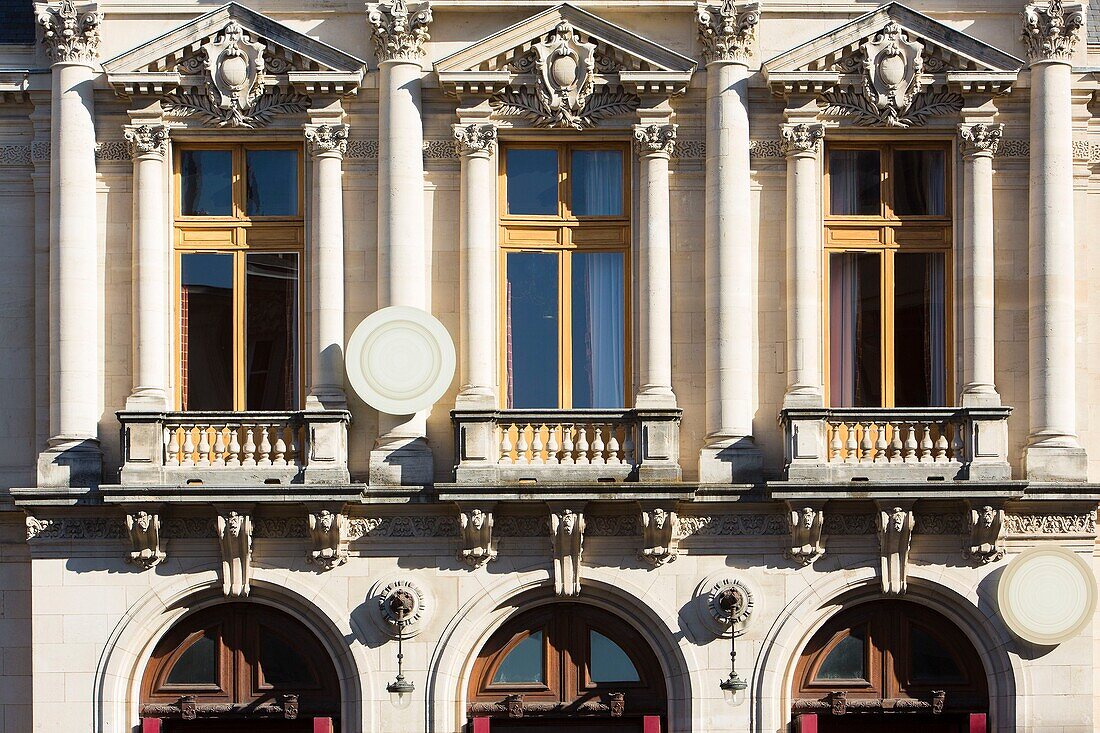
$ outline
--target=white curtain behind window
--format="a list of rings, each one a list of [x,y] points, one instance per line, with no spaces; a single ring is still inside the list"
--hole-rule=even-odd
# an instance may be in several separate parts
[[[583,353],[578,354],[574,346],[574,407],[621,408],[624,402],[625,362],[625,320],[624,269],[622,253],[585,253],[574,255],[574,302],[582,298],[586,323],[574,323],[573,328],[584,328]],[[578,394],[576,390],[587,381],[587,394]],[[576,274],[581,274],[582,281],[578,283]],[[578,372],[587,373],[587,380]],[[575,292],[579,285],[583,292]]]

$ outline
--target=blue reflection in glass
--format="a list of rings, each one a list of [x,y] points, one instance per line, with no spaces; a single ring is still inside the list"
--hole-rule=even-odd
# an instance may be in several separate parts
[[[556,149],[507,149],[506,154],[507,199],[508,213],[516,215],[556,215],[558,211],[558,155]]]
[[[228,216],[232,214],[232,152],[228,150],[182,150],[180,161],[181,193],[181,214],[191,216]]]
[[[617,644],[605,636],[590,629],[590,659],[589,672],[591,681],[595,683],[616,682],[636,682],[640,680],[637,670],[624,650]]]
[[[542,631],[538,631],[531,634],[520,642],[509,652],[494,674],[491,684],[544,683],[546,679],[544,673]]]
[[[558,404],[558,258],[556,254],[531,252],[511,252],[507,254],[506,339],[507,405],[511,408],[556,408]]]
[[[298,212],[298,151],[291,149],[259,150],[246,150],[246,180],[247,202],[246,210],[248,216],[296,216]]]
[[[571,155],[571,162],[572,214],[579,216],[621,216],[623,207],[622,154],[621,150],[574,150]]]
[[[625,326],[624,255],[620,252],[601,252],[597,253],[575,253],[572,257],[572,394],[573,408],[621,408],[625,398]]]

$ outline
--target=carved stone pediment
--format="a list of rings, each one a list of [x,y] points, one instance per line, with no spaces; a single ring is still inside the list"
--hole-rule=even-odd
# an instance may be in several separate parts
[[[697,64],[690,59],[587,12],[566,4],[546,10],[437,62],[434,67],[445,90],[459,96],[488,99],[501,123],[541,127],[588,128],[615,117],[627,117],[640,105],[640,94],[676,94],[684,91]]]

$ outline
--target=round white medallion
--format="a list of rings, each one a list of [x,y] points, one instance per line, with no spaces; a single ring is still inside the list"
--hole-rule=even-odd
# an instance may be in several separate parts
[[[430,407],[446,392],[454,376],[456,359],[454,345],[446,328],[431,315],[417,308],[402,306],[392,306],[377,311],[366,318],[357,326],[349,340],[346,353],[346,367],[350,383],[358,395],[369,405],[382,412],[395,415],[411,414]]]
[[[1040,645],[1055,645],[1073,638],[1090,619],[1095,611],[1097,596],[1096,582],[1091,569],[1083,559],[1065,548],[1033,548],[1022,553],[1007,566],[998,586],[998,601],[1001,614],[1010,630],[1024,640]]]

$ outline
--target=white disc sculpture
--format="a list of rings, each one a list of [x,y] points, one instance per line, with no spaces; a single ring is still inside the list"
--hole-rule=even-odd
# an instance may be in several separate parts
[[[367,404],[384,413],[395,415],[412,414],[432,406],[447,390],[454,376],[456,360],[454,344],[446,328],[429,313],[413,307],[391,306],[377,311],[366,318],[357,326],[348,342],[345,361],[349,380],[354,390]]]
[[[1010,630],[1022,639],[1039,645],[1056,645],[1073,638],[1091,618],[1095,610],[1097,598],[1096,581],[1090,568],[1082,558],[1067,549],[1052,547],[1038,547],[1023,552],[1008,565],[999,583],[998,598],[1000,612]]]

